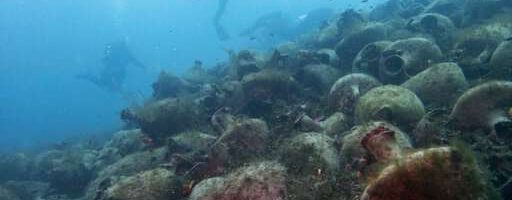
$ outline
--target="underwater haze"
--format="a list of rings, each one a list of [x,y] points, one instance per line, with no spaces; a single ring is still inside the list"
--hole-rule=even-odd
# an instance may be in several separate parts
[[[67,0],[3,0],[0,6],[0,200],[461,200],[512,200],[512,0]]]
[[[33,145],[43,145],[80,136],[108,134],[120,127],[119,113],[123,107],[136,103],[151,95],[151,83],[160,71],[164,69],[179,75],[196,60],[201,60],[207,66],[227,59],[226,49],[255,48],[270,48],[270,44],[263,44],[240,37],[236,37],[229,41],[221,41],[217,38],[212,21],[218,3],[212,0],[154,0],[150,1],[120,0],[64,1],[52,0],[39,0],[35,1],[14,0],[0,2],[0,100],[0,131],[3,136],[0,140],[0,150],[10,150],[20,148],[29,148]],[[351,6],[360,6],[357,1],[315,1],[311,0],[291,1],[269,1],[233,1],[229,4],[222,21],[227,24],[226,28],[234,32],[244,29],[258,17],[271,11],[284,11],[292,17],[298,17],[315,8],[328,7],[341,10]],[[75,78],[76,74],[94,72],[101,70],[101,60],[104,55],[105,46],[116,41],[125,41],[133,53],[146,66],[145,70],[137,67],[128,69],[124,86],[127,93],[123,94],[109,92],[89,82]]]

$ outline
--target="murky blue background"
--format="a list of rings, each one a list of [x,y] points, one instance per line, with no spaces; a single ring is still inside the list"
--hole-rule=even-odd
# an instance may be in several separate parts
[[[143,98],[151,95],[151,83],[163,68],[179,75],[197,59],[209,66],[227,59],[226,49],[235,49],[246,48],[259,49],[268,47],[246,38],[234,38],[228,41],[218,41],[211,21],[218,3],[214,0],[6,0],[2,0],[0,7],[0,151],[28,147],[87,135],[111,133],[120,127],[119,112],[122,108]],[[258,17],[269,12],[281,10],[293,17],[298,17],[315,8],[328,7],[338,10],[368,8],[372,2],[365,3],[355,0],[231,0],[222,21],[229,32],[236,33],[245,28]],[[148,69],[129,68],[125,88],[134,95],[128,96],[110,93],[86,81],[75,79],[74,75],[86,72],[97,72],[101,67],[101,60],[105,44],[124,39],[137,58],[146,65]]]

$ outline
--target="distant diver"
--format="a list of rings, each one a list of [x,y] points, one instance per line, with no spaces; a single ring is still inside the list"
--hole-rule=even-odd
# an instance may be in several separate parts
[[[297,23],[293,28],[293,32],[294,36],[298,36],[312,30],[318,29],[322,28],[322,25],[325,25],[329,19],[335,15],[335,13],[333,9],[329,8],[318,8],[308,12],[308,13],[299,17]]]
[[[259,17],[253,24],[242,31],[239,35],[243,37],[248,37],[252,40],[258,36],[260,40],[262,39],[269,38],[281,40],[288,40],[293,39],[307,32],[321,27],[321,25],[334,15],[334,11],[329,8],[318,8],[298,17],[295,21],[290,17],[281,11],[277,11],[271,12]]]
[[[224,27],[220,22],[220,21],[223,16],[225,12],[228,1],[229,0],[219,0],[218,2],[218,6],[217,10],[213,19],[213,23],[218,37],[220,40],[226,40],[230,38],[229,34],[227,32]]]
[[[286,15],[280,11],[274,11],[259,17],[253,24],[242,31],[239,35],[242,36],[251,36],[256,34],[274,37],[275,36],[285,38],[289,37],[290,31],[290,25],[292,20]]]
[[[103,66],[99,74],[93,74],[89,73],[76,75],[76,78],[83,79],[91,82],[100,87],[108,90],[112,92],[123,92],[123,84],[126,77],[126,68],[131,65],[137,67],[144,69],[145,67],[139,60],[134,57],[132,53],[127,46],[125,42],[121,41],[122,42],[117,42],[111,43],[105,46],[104,55],[101,61]]]

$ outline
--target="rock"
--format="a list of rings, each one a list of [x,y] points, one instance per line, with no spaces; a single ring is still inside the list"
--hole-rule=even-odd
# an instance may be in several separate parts
[[[395,18],[388,21],[386,21],[386,24],[391,27],[393,31],[388,38],[387,41],[394,41],[406,39],[411,38],[418,37],[423,34],[412,32],[413,31],[407,29],[408,23],[411,22],[411,19]],[[427,34],[426,36],[422,36],[427,38],[429,37]]]
[[[431,105],[435,107],[447,107],[453,104],[462,93],[469,86],[462,71],[456,63],[441,63],[428,68],[411,78],[401,85],[401,86],[410,90],[416,94],[426,105]]]
[[[136,112],[137,125],[139,123],[142,132],[150,138],[155,145],[161,145],[167,137],[178,134],[191,128],[198,123],[199,115],[198,107],[192,102],[185,99],[173,98],[169,98],[153,102],[151,102],[145,105]]]
[[[498,15],[496,14],[511,12],[505,9],[507,6],[510,7],[506,1],[496,0],[467,0],[463,7],[463,15],[461,21],[461,26],[466,26],[482,22],[488,20],[492,20],[493,16]]]
[[[358,31],[356,31],[348,35],[336,45],[335,50],[340,59],[341,64],[341,68],[351,68],[354,60],[360,50],[368,44],[370,43],[387,39],[389,33],[389,27],[383,24],[379,23],[372,23],[367,25]]]
[[[276,53],[281,56],[285,55],[286,56],[290,56],[295,54],[301,49],[299,43],[294,41],[287,41],[277,45],[276,50],[274,53]]]
[[[374,88],[369,91],[360,98],[357,103],[355,112],[356,114],[356,121],[361,124],[375,120],[384,120],[398,124],[401,127],[414,127],[416,123],[420,120],[425,113],[425,110],[422,102],[414,93],[407,89],[399,86],[389,85]]]
[[[329,65],[335,67],[337,67],[338,66],[340,61],[339,58],[334,49],[324,48],[322,49],[321,49],[316,52],[318,57],[319,57],[319,61],[323,64]]]
[[[314,46],[324,48],[333,48],[335,43],[339,41],[340,37],[338,27],[336,23],[329,23],[327,26],[318,31],[319,32],[315,34],[313,41],[314,41]]]
[[[11,180],[18,180],[29,179],[33,172],[33,166],[34,164],[30,157],[25,154],[21,153],[14,154],[0,153],[0,182]]]
[[[379,76],[379,69],[380,61],[382,54],[387,47],[393,43],[389,41],[379,41],[368,44],[364,47],[358,54],[355,59],[352,66],[352,73],[362,73],[370,75],[376,78],[380,77]]]
[[[134,129],[132,130],[124,130],[114,133],[114,134],[110,140],[105,144],[104,148],[115,148],[121,156],[123,156],[136,152],[141,151],[148,146],[143,142],[144,136],[140,129]]]
[[[418,33],[422,34],[427,35],[432,38],[441,49],[441,50],[446,51],[453,49],[453,43],[455,35],[456,28],[451,19],[443,15],[435,13],[425,13],[415,17],[407,24],[407,28],[412,31]]]
[[[196,188],[192,192],[194,199],[209,200],[230,200],[239,199],[262,200],[266,200],[270,199],[275,200],[282,200],[286,199],[286,168],[275,162],[259,162],[240,168],[229,174],[221,182],[219,179],[213,180],[215,184],[209,184],[205,183]]]
[[[168,98],[175,97],[182,95],[188,92],[190,86],[189,86],[187,82],[176,76],[168,72],[162,71],[161,71],[157,80],[157,81],[152,84],[153,92],[153,97],[156,101],[157,100]]]
[[[213,146],[209,154],[209,163],[212,169],[220,172],[226,168],[232,168],[253,161],[258,158],[261,158],[267,150],[268,139],[270,133],[267,125],[264,121],[257,119],[238,119],[228,126],[225,132],[217,140]]]
[[[164,162],[167,154],[167,150],[163,146],[162,148],[154,149],[141,152],[137,152],[124,157],[120,160],[102,170],[98,174],[98,178],[105,178],[115,176],[127,176],[132,175],[141,171],[147,170],[155,166]]]
[[[65,194],[72,197],[76,197],[82,194],[84,189],[93,177],[93,172],[85,166],[82,159],[83,153],[82,151],[74,150],[63,151],[57,150],[52,150],[47,152],[40,154],[35,158],[36,172],[41,179],[49,183],[51,188],[55,191],[56,194]]]
[[[332,175],[339,167],[337,152],[334,146],[334,140],[328,136],[321,133],[310,132],[300,134],[292,138],[284,146],[282,151],[281,160],[287,167],[289,173],[298,176],[305,176],[312,175],[312,173],[319,170],[322,172],[328,173]]]
[[[214,81],[214,77],[209,74],[203,67],[202,65],[203,65],[201,61],[196,60],[193,66],[188,69],[183,76],[183,79],[189,83],[197,85],[200,85],[213,82]]]
[[[493,81],[478,85],[466,91],[457,101],[450,115],[451,120],[453,121],[458,128],[466,130],[467,129],[481,129],[495,136],[501,134],[500,129],[502,127],[506,127],[507,124],[512,124],[510,113],[507,114],[508,110],[512,107],[512,82],[504,81]]]
[[[9,190],[13,193],[19,196],[20,200],[36,200],[41,198],[47,194],[48,194],[50,188],[48,183],[33,181],[9,181],[3,184],[4,188]],[[1,196],[0,194],[0,198],[0,199],[4,199]],[[12,200],[10,199],[5,199],[8,200]]]
[[[381,199],[414,199],[421,200],[464,199],[486,199],[485,188],[486,187],[474,158],[462,151],[448,147],[441,147],[423,150],[408,155],[396,164],[392,164],[383,169],[379,176],[367,186],[361,198],[362,200]]]
[[[329,49],[311,50],[302,49],[297,51],[291,55],[281,54],[276,57],[276,51],[274,51],[274,56],[273,54],[271,60],[268,65],[268,66],[275,70],[280,71],[284,71],[295,74],[299,73],[303,71],[305,66],[314,66],[325,65],[330,66],[336,69],[337,73],[345,73],[339,67],[339,57],[333,49]],[[272,59],[281,59],[281,61],[277,63]]]
[[[439,62],[443,56],[439,47],[432,41],[422,38],[410,38],[396,41],[385,49],[382,55],[379,68],[379,78],[382,82],[387,83],[396,84],[403,83],[408,77],[413,76],[429,67],[431,64]]]
[[[352,129],[351,133],[343,137],[341,153],[349,164],[349,166],[354,164],[353,168],[360,170],[364,170],[369,166],[377,162],[378,163],[384,164],[402,156],[402,152],[413,147],[412,146],[408,136],[397,127],[392,125],[387,122],[377,121],[358,126]]]
[[[339,111],[348,115],[352,115],[354,111],[357,100],[368,91],[373,88],[381,85],[379,81],[372,77],[364,74],[354,73],[345,76],[339,79],[335,82],[331,88],[328,98],[328,104],[331,110],[335,111]]]
[[[267,101],[277,99],[285,99],[289,97],[294,95],[298,89],[297,84],[294,78],[284,72],[271,70],[264,70],[259,72],[250,74],[244,76],[241,83],[242,83],[244,93],[247,99],[254,101]]]
[[[352,123],[348,116],[340,112],[336,112],[326,119],[320,122],[320,125],[323,129],[324,133],[331,137],[334,137],[341,134],[346,131],[350,129]]]
[[[464,12],[463,5],[468,1],[466,0],[433,0],[429,5],[425,7],[424,12],[425,13],[436,13],[447,16],[448,17],[457,25],[461,25]]]
[[[248,50],[241,50],[241,51],[236,54],[237,53],[231,52],[230,55],[230,70],[229,74],[233,81],[234,80],[240,80],[245,76],[251,73],[254,73],[260,71],[261,66],[263,61],[262,61],[260,57],[257,56],[255,52],[252,52]]]
[[[241,82],[235,81],[230,81],[222,84],[222,88],[224,95],[223,95],[225,99],[225,105],[228,106],[235,108],[242,107],[238,105],[242,104],[245,101],[244,96],[243,86]]]
[[[421,120],[417,124],[415,128],[409,134],[413,139],[414,144],[416,148],[426,148],[430,147],[435,144],[442,144],[444,139],[443,133],[444,134],[447,132],[444,132],[446,123],[448,117],[445,112],[438,109],[433,109],[433,110],[425,114]]]
[[[189,197],[189,200],[202,200],[214,192],[220,191],[220,190],[224,183],[225,179],[226,178],[220,177],[214,177],[212,178],[204,179],[196,185],[194,187],[192,192]]]
[[[221,135],[229,129],[231,129],[236,123],[236,118],[231,113],[230,114],[231,110],[229,107],[224,107],[219,109],[214,113],[213,114],[210,120],[211,123],[214,129]]]
[[[172,137],[172,140],[178,144],[182,147],[195,151],[207,151],[215,141],[216,137],[208,134],[197,131],[191,131],[187,132],[184,132]]]
[[[321,199],[326,196],[332,195],[333,190],[335,190],[335,176],[339,169],[338,154],[334,145],[334,139],[321,133],[310,132],[308,133],[303,133],[294,137],[287,142],[282,149],[281,160],[288,170],[288,179],[293,180],[289,182],[287,188],[292,198],[297,200],[306,199]]]
[[[83,164],[87,171],[91,171],[92,172],[96,170],[98,166],[96,165],[98,160],[98,151],[90,149],[84,149],[83,151],[82,149],[81,162]]]
[[[167,162],[166,160],[168,153],[166,147],[161,147],[161,148],[149,150],[142,152],[137,152],[126,156],[119,160],[113,164],[106,167],[100,171],[98,173],[94,181],[93,181],[87,186],[85,198],[88,199],[96,199],[101,197],[105,195],[105,190],[109,187],[113,185],[121,176],[131,176],[143,171],[152,169],[160,164]]]
[[[502,41],[498,46],[492,55],[489,66],[490,68],[490,76],[495,79],[506,80],[512,80],[512,41]]]
[[[485,69],[489,69],[489,62],[493,53],[496,48],[498,44],[502,39],[495,39],[491,36],[486,34],[484,35],[468,33],[468,31],[464,31],[464,38],[457,42],[454,49],[451,53],[451,56],[454,61],[456,61],[463,71],[465,76],[469,79],[477,79],[482,77],[486,74]]]
[[[353,33],[358,31],[365,27],[367,25],[368,21],[362,13],[358,12],[353,9],[347,9],[347,10],[340,14],[336,22],[338,33],[342,37],[346,37]]]
[[[300,131],[305,132],[312,132],[314,131],[321,132],[325,129],[322,126],[321,122],[317,121],[313,119],[307,115],[305,114],[303,114],[299,116],[299,117],[296,121],[299,126],[297,127]]]
[[[98,151],[95,160],[94,167],[96,170],[100,170],[109,165],[121,159],[122,157],[117,148],[108,147],[104,147]]]
[[[225,91],[222,90],[222,86],[218,85],[214,83],[206,83],[202,85],[198,85],[200,88],[198,93],[194,95],[196,97],[193,101],[206,112],[211,112],[218,108],[220,105],[224,104],[226,100]]]
[[[135,175],[121,178],[119,181],[107,189],[105,198],[101,198],[99,199],[112,200],[160,200],[177,199],[181,197],[180,189],[181,185],[180,182],[171,171],[161,168],[145,171]]]
[[[329,65],[323,64],[310,64],[305,66],[299,73],[298,79],[304,86],[313,88],[315,91],[319,91],[321,95],[330,88],[333,83],[337,80],[341,73],[340,71],[334,68]]]
[[[7,200],[23,200],[21,199],[16,194],[9,190],[3,187],[0,187],[0,199]]]
[[[327,134],[329,136],[334,137],[342,133],[350,128],[352,124],[352,120],[344,114],[340,112],[335,112],[330,116],[322,121],[317,120],[313,119],[304,113],[299,115],[298,119],[295,120],[294,123],[299,132],[319,132]]]

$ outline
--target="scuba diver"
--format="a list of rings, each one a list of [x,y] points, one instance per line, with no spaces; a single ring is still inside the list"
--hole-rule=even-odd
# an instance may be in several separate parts
[[[247,36],[255,34],[266,35],[274,37],[275,36],[286,38],[289,36],[291,18],[290,18],[281,11],[276,11],[264,15],[260,17],[249,27],[242,31],[239,35],[242,36]]]
[[[104,52],[104,56],[101,61],[103,66],[99,74],[93,74],[89,73],[76,75],[76,78],[83,79],[91,82],[100,87],[108,90],[112,92],[122,92],[123,88],[122,88],[126,75],[126,68],[130,65],[144,69],[146,68],[141,62],[134,57],[132,53],[127,46],[125,42],[121,41],[122,42],[116,42],[106,45]]]
[[[221,40],[226,40],[230,38],[229,34],[227,32],[223,26],[220,22],[221,19],[225,12],[228,1],[229,0],[219,0],[217,10],[213,19],[214,26],[218,37]]]
[[[264,41],[269,39],[282,40],[290,40],[310,31],[321,27],[322,23],[326,23],[326,21],[334,15],[334,11],[329,8],[318,8],[298,17],[295,21],[290,17],[281,11],[272,12],[259,17],[254,23],[239,34],[241,36],[249,36],[252,38],[257,38]]]
[[[241,32],[238,36],[249,36],[251,40],[257,38],[264,43],[266,43],[278,40],[287,40],[292,39],[315,28],[318,28],[330,18],[335,12],[329,8],[319,8],[311,11],[306,14],[301,16],[295,21],[281,11],[271,12],[260,17],[250,26]],[[226,40],[230,38],[230,36],[220,21],[224,14],[229,0],[218,0],[218,6],[213,19],[213,22],[217,36],[221,40]]]
[[[293,27],[293,31],[294,36],[298,36],[309,31],[322,28],[322,26],[326,25],[328,20],[333,16],[335,15],[335,13],[333,9],[329,8],[318,8],[308,12],[308,13],[301,16],[298,19],[296,26]]]

